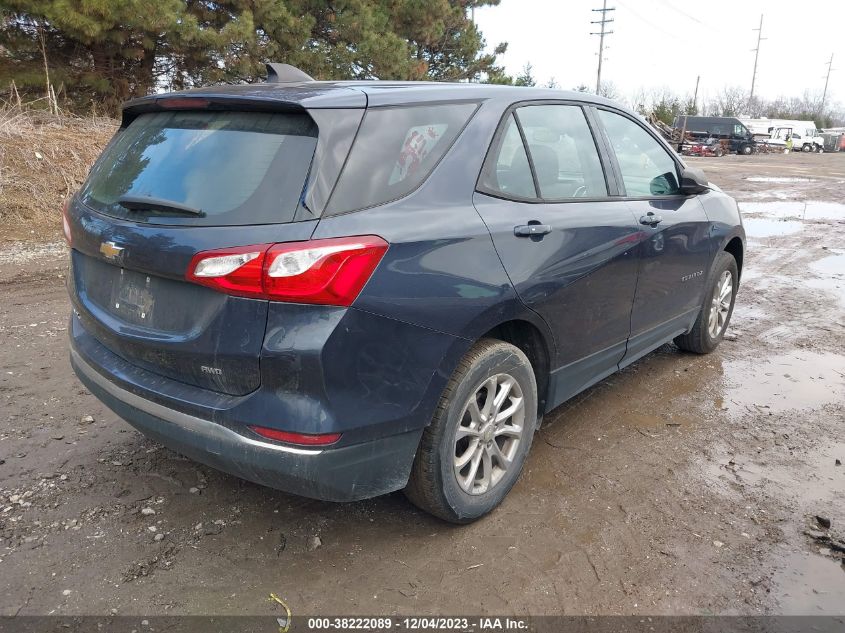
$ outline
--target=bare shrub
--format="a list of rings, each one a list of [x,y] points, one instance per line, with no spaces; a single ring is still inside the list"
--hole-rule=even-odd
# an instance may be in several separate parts
[[[62,201],[78,189],[84,180],[93,162],[116,130],[118,123],[114,119],[98,117],[80,117],[62,112],[52,114],[38,108],[38,102],[23,104],[11,101],[0,105],[0,238],[27,237],[38,239],[59,237],[61,229],[60,209]]]

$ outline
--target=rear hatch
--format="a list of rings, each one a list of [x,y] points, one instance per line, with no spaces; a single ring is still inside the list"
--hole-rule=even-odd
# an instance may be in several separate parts
[[[304,190],[317,143],[317,126],[304,109],[274,112],[215,110],[154,111],[142,113],[121,129],[101,156],[68,212],[72,244],[70,291],[74,306],[87,331],[112,352],[134,364],[162,376],[228,394],[243,395],[260,385],[259,362],[268,309],[267,300],[233,296],[185,280],[192,258],[198,251],[309,239],[317,219],[293,221],[310,215],[302,212]]]

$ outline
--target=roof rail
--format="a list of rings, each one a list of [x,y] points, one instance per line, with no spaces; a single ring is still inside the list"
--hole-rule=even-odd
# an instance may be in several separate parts
[[[314,81],[312,77],[294,66],[284,63],[275,63],[271,62],[265,64],[267,71],[267,78],[266,83],[286,83],[291,82]]]

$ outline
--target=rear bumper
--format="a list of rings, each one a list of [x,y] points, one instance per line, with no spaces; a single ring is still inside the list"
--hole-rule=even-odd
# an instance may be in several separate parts
[[[176,410],[145,398],[122,387],[99,371],[72,347],[71,363],[77,375],[89,390],[117,414],[145,435],[190,458],[214,468],[251,481],[298,495],[329,501],[352,501],[373,497],[403,488],[407,482],[411,463],[422,433],[421,429],[332,449],[302,449],[262,441],[247,437],[221,424]]]

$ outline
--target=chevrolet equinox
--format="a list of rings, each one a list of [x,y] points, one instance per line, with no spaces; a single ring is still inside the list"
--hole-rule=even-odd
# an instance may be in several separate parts
[[[322,500],[358,500],[402,489],[413,503],[448,522],[469,523],[496,508],[517,480],[543,414],[670,340],[686,352],[709,353],[720,343],[731,316],[743,262],[745,235],[736,203],[683,161],[640,117],[611,101],[589,94],[493,85],[371,81],[316,81],[291,66],[272,65],[265,84],[214,87],[143,97],[124,104],[121,126],[63,212],[65,237],[70,244],[71,361],[76,373],[93,394],[142,433],[199,462],[263,485]]]

